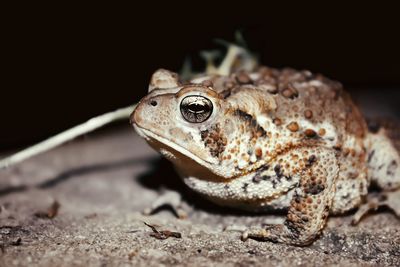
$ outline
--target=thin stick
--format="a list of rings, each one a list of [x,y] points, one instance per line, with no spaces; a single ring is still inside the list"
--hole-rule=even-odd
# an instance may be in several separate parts
[[[129,117],[136,105],[137,104],[126,107],[118,109],[114,111],[103,114],[96,117],[92,118],[86,122],[69,129],[23,150],[1,160],[0,161],[0,170],[11,166],[24,160],[51,149],[58,146],[79,136],[92,131],[112,122],[129,118]]]

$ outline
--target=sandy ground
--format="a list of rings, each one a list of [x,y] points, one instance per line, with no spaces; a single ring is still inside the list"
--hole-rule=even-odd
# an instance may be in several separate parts
[[[383,211],[368,217],[357,226],[350,226],[351,216],[331,218],[321,238],[309,247],[297,247],[250,240],[242,243],[239,232],[223,230],[227,225],[243,226],[260,225],[266,222],[279,222],[284,217],[275,215],[255,215],[219,208],[199,198],[183,186],[170,164],[153,151],[127,125],[102,131],[81,138],[0,173],[0,266],[221,266],[400,266],[400,223],[391,213]],[[166,188],[182,191],[186,203],[185,208],[189,215],[186,220],[177,219],[170,211],[166,210],[152,216],[144,216],[140,213],[158,196],[159,192]],[[158,226],[158,230],[168,230],[181,233],[182,237],[160,240],[151,235],[152,231],[144,222]],[[55,200],[61,205],[58,211],[49,208]]]

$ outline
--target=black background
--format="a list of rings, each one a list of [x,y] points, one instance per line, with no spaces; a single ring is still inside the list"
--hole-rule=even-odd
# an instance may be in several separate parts
[[[153,71],[160,67],[179,71],[186,56],[190,55],[199,68],[198,52],[205,49],[219,48],[212,40],[218,38],[233,41],[235,30],[241,30],[251,49],[259,53],[262,63],[275,67],[289,66],[321,73],[340,81],[353,93],[372,88],[385,95],[390,90],[390,102],[400,103],[400,94],[392,92],[400,87],[399,35],[400,19],[396,8],[380,2],[373,5],[362,2],[358,5],[333,5],[323,2],[319,5],[289,2],[274,4],[270,2],[241,2],[213,3],[188,1],[174,4],[170,2],[162,4],[152,2],[126,6],[93,4],[81,5],[21,5],[2,10],[8,15],[2,28],[2,80],[0,99],[1,128],[0,133],[0,149],[10,149],[24,146],[42,139],[99,114],[134,103],[146,94],[148,81]]]

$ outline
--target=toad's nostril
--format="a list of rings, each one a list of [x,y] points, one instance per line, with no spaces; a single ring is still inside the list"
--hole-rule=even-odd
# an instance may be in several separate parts
[[[157,106],[158,102],[157,104],[157,101],[153,100],[149,103],[153,106]]]

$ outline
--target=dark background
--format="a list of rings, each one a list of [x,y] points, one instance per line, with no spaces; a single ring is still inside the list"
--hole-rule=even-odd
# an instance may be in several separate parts
[[[3,10],[8,14],[2,29],[2,84],[0,90],[0,149],[12,149],[25,146],[86,120],[93,116],[134,103],[146,94],[148,81],[153,71],[161,67],[179,71],[186,56],[191,56],[197,66],[201,67],[198,52],[205,49],[219,48],[212,40],[218,37],[232,42],[235,30],[241,30],[251,49],[259,53],[262,63],[275,67],[289,66],[321,73],[340,81],[355,95],[371,95],[369,102],[372,106],[378,100],[393,106],[395,114],[399,114],[400,94],[395,91],[400,89],[399,33],[400,19],[396,8],[383,3],[335,6],[324,3],[319,5],[287,2],[280,4],[232,1],[225,4],[207,3],[203,1],[159,4],[153,2],[139,6],[77,5],[54,6],[22,5]]]

